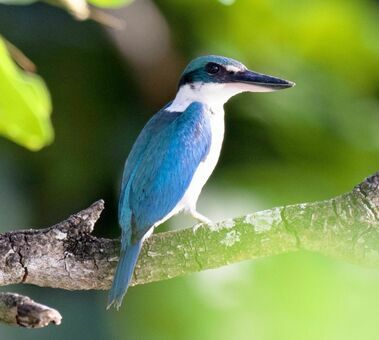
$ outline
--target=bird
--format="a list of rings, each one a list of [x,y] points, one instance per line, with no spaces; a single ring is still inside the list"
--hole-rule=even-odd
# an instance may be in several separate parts
[[[125,163],[121,186],[118,211],[118,217],[121,230],[121,244],[120,257],[108,299],[108,308],[112,306],[119,308],[130,283],[142,245],[156,227],[180,212],[187,212],[200,223],[211,224],[210,220],[197,211],[196,204],[203,187],[212,173],[218,161],[224,137],[224,105],[231,97],[243,92],[270,92],[292,87],[296,84],[290,81],[252,71],[238,61],[224,56],[206,55],[194,59],[185,68],[180,78],[175,98],[154,115],[143,128],[136,140]]]

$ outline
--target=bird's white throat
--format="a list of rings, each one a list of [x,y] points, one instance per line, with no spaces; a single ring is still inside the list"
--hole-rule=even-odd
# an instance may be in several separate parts
[[[195,83],[191,84],[188,84],[181,86],[175,98],[171,104],[166,110],[171,111],[183,112],[192,102],[199,102],[205,104],[215,111],[222,110],[224,104],[233,96],[241,92],[243,92],[235,86],[231,86],[228,84],[206,83]]]
[[[192,102],[196,101],[207,105],[215,112],[223,110],[223,105],[232,97],[243,92],[270,92],[274,90],[250,84],[236,83],[199,83],[188,84],[181,86],[175,98],[171,104],[166,110],[171,111],[183,112]]]

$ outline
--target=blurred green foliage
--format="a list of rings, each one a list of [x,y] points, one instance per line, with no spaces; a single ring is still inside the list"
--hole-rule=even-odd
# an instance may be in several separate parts
[[[226,106],[226,137],[219,165],[200,198],[199,211],[215,220],[283,204],[324,199],[349,190],[366,176],[379,169],[379,6],[377,1],[362,0],[342,1],[239,0],[235,1],[197,0],[158,0],[154,3],[137,0],[129,6],[135,18],[145,3],[157,10],[167,25],[178,65],[202,54],[223,54],[240,60],[254,70],[271,74],[295,81],[298,85],[291,90],[267,94],[245,94],[231,100]],[[0,12],[0,30],[35,61],[50,90],[54,105],[55,143],[38,153],[30,153],[4,140],[0,140],[0,228],[13,229],[22,218],[27,224],[44,225],[55,222],[100,197],[106,200],[106,210],[96,232],[108,236],[118,233],[116,215],[119,181],[124,161],[137,134],[149,117],[166,102],[163,94],[159,104],[154,104],[136,79],[153,79],[158,95],[163,92],[162,71],[126,60],[102,29],[94,23],[76,23],[59,11],[43,5],[34,5],[28,8],[2,6]],[[377,339],[379,272],[337,262],[311,253],[286,255],[232,266],[219,270],[130,289],[120,312],[105,312],[105,294],[59,292],[47,289],[28,289],[31,297],[58,308],[65,318],[62,326],[34,332],[12,329],[0,329],[0,337],[6,339],[120,339],[241,339],[266,340],[289,339]],[[151,18],[147,15],[138,18],[139,27],[128,25],[123,35],[132,37],[133,31],[148,27]],[[160,48],[148,58],[154,61],[166,46],[154,31],[147,31]],[[147,36],[128,43],[125,50],[133,51],[150,43]],[[180,217],[160,229],[193,223]],[[179,71],[168,76],[178,79]],[[8,213],[17,207],[17,216]]]
[[[4,42],[0,36],[0,133],[17,143],[26,147],[32,150],[38,150],[52,141],[53,137],[53,132],[50,120],[51,106],[50,97],[45,84],[41,78],[36,75],[28,74],[20,70],[11,59]]]
[[[329,339],[343,340],[350,339],[376,339],[379,308],[377,302],[379,298],[377,287],[379,273],[333,261],[307,253],[295,253],[256,261],[253,265],[245,263],[227,269],[200,273],[193,278],[172,280],[134,288],[131,296],[127,296],[127,306],[124,313],[115,313],[108,317],[115,340],[121,333],[128,339],[179,339],[183,340],[198,339],[228,339],[255,340],[308,339],[312,340]],[[140,299],[143,294],[145,300],[142,304]]]

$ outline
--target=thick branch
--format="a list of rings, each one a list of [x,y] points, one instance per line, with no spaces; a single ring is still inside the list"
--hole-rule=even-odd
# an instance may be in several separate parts
[[[191,228],[152,235],[145,243],[135,273],[133,284],[140,284],[179,276],[244,260],[269,256],[304,249],[314,251],[336,258],[367,266],[379,266],[379,172],[360,184],[349,193],[325,201],[300,204],[276,208],[221,222],[213,226],[200,225],[196,231]],[[119,254],[119,241],[93,237],[90,233],[103,208],[103,201],[98,201],[87,209],[50,228],[39,230],[14,231],[0,235],[0,285],[23,283],[74,290],[79,289],[109,289]]]
[[[16,325],[28,328],[39,328],[44,327],[51,323],[58,325],[60,324],[62,318],[58,311],[51,308],[35,302],[29,298],[18,294],[8,293],[0,293],[0,320],[4,323],[11,325]]]

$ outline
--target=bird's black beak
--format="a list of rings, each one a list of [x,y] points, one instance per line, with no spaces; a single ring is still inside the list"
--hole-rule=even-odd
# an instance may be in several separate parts
[[[248,70],[236,72],[232,74],[230,80],[234,83],[238,83],[242,85],[246,91],[253,92],[268,92],[275,91],[288,88],[295,86],[295,83],[290,81],[267,75],[258,73]]]

